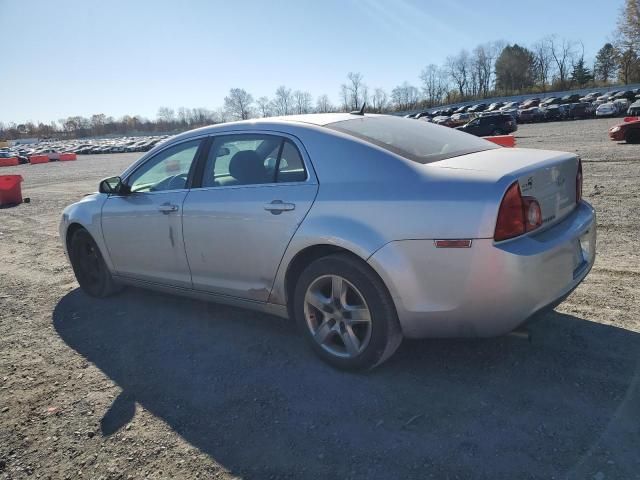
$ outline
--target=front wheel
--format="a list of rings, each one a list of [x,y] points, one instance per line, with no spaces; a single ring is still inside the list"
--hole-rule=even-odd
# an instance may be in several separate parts
[[[625,135],[625,139],[626,143],[632,144],[639,143],[640,141],[640,132],[633,130],[629,130]]]
[[[315,260],[303,272],[298,280],[293,299],[293,308],[298,325],[316,353],[325,361],[335,367],[347,370],[357,370],[370,369],[382,363],[392,355],[401,343],[402,336],[394,304],[383,282],[367,264],[347,254],[335,254]]]
[[[73,233],[69,246],[69,255],[73,270],[77,280],[82,290],[90,296],[102,298],[110,296],[120,290],[119,286],[115,283],[109,270],[93,237],[85,229],[80,229]]]

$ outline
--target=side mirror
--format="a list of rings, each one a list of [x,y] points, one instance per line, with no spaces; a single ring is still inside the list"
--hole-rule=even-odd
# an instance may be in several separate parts
[[[99,192],[102,193],[108,194],[127,195],[131,193],[129,186],[123,183],[121,177],[116,176],[108,178],[102,180],[99,185]]]

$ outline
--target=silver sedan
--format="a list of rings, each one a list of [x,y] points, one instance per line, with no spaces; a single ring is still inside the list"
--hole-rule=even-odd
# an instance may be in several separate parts
[[[250,308],[295,319],[317,355],[334,366],[347,369],[372,368],[385,360],[397,349],[403,338],[497,336],[517,328],[540,310],[558,304],[585,278],[595,261],[595,210],[581,198],[582,168],[580,159],[571,153],[503,148],[466,133],[416,120],[381,115],[321,114],[230,123],[186,132],[154,148],[119,176],[101,181],[98,192],[64,209],[60,229],[61,238],[81,288],[90,296],[105,297],[130,284]]]

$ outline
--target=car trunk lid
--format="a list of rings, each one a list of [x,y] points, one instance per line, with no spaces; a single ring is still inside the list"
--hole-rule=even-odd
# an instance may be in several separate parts
[[[576,177],[579,159],[575,154],[562,152],[528,149],[501,148],[455,157],[427,165],[427,168],[443,168],[473,170],[491,175],[495,181],[503,183],[505,189],[516,180],[519,184],[522,196],[534,197],[540,205],[543,219],[543,228],[549,227],[561,221],[576,207]]]

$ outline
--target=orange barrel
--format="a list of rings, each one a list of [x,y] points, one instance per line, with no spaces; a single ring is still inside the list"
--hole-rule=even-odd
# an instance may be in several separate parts
[[[16,205],[22,203],[21,184],[23,180],[22,176],[18,175],[0,175],[0,206],[11,205]]]

